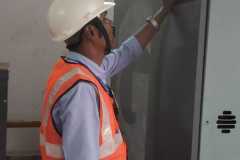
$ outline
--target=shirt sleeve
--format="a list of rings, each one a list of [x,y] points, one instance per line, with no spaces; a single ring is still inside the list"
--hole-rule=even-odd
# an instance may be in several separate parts
[[[134,60],[138,57],[143,53],[143,49],[138,40],[133,36],[129,38],[129,39],[122,43],[122,45],[117,49],[115,49],[108,55],[103,59],[102,67],[103,67],[107,74],[107,76],[111,77],[118,73]]]
[[[62,134],[63,144],[63,149],[65,160],[99,160],[99,120],[98,103],[98,99],[95,87],[88,83],[84,82],[80,82],[79,84],[69,91],[66,95],[62,97],[56,105],[53,111],[53,116],[55,124],[58,130]]]

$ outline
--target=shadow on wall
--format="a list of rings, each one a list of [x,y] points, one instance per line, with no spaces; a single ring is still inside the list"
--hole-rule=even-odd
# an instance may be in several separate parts
[[[195,80],[198,40],[198,36],[200,16],[200,1],[197,1],[179,5],[164,23],[160,32],[147,50],[145,54],[127,69],[114,79],[113,83],[121,108],[121,121],[123,130],[126,136],[129,147],[129,160],[154,160],[158,159],[165,160],[173,160],[177,159],[182,160],[190,159],[191,153],[192,129]],[[115,24],[119,27],[118,38],[120,42],[138,29],[148,16],[153,14],[162,4],[159,0],[137,0],[132,1],[122,0],[118,0],[115,12]]]

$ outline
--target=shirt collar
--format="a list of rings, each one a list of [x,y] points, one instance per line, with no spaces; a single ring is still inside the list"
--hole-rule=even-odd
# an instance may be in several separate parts
[[[100,66],[88,58],[78,53],[74,52],[69,52],[69,53],[66,57],[71,60],[79,62],[85,65],[99,78],[104,82],[106,82],[106,77],[107,79],[105,72],[105,70]]]

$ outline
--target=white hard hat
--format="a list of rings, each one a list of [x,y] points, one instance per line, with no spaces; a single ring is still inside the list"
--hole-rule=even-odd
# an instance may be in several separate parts
[[[113,2],[104,2],[104,0],[54,0],[51,6],[50,5],[48,16],[48,20],[50,31],[51,36],[54,41],[64,41],[66,40],[82,29],[86,24],[99,15],[105,11],[106,11],[114,6],[116,4]]]

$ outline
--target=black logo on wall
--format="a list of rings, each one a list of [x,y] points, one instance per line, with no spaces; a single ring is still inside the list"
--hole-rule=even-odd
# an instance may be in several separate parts
[[[236,122],[237,124],[236,117],[236,116],[232,114],[232,111],[223,111],[223,114],[218,116],[217,124],[217,128],[220,130],[221,130],[222,133],[225,134],[231,133],[232,130],[236,128]]]

